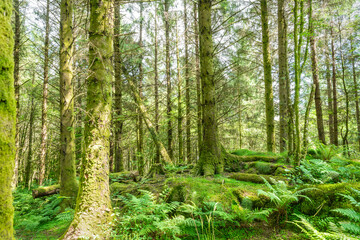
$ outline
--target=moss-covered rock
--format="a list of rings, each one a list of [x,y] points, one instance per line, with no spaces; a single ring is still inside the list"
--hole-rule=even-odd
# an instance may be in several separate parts
[[[271,205],[270,199],[262,195],[258,196],[257,192],[248,191],[244,189],[238,189],[233,192],[234,194],[238,199],[242,207],[247,208],[251,210],[254,209],[258,209],[268,207]]]
[[[242,173],[232,173],[230,176],[230,178],[240,181],[256,183],[264,183],[264,181],[262,178],[262,177],[264,178],[271,183],[271,178],[278,180],[287,181],[287,178],[280,176],[273,176],[256,174]]]

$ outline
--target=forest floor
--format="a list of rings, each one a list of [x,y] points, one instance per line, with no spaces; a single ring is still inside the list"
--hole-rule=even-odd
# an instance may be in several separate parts
[[[310,151],[308,159],[303,164],[302,169],[292,169],[280,155],[277,161],[265,160],[274,158],[273,154],[258,153],[245,150],[240,150],[232,153],[238,156],[266,156],[260,160],[252,161],[246,159],[237,166],[237,172],[229,173],[208,178],[194,176],[191,166],[167,167],[165,175],[156,175],[142,179],[134,172],[110,173],[110,185],[112,201],[115,213],[126,216],[129,212],[123,211],[124,207],[128,209],[140,203],[144,203],[143,209],[137,211],[145,211],[143,220],[150,230],[154,225],[162,229],[164,221],[174,217],[174,213],[183,215],[185,227],[180,227],[177,233],[173,228],[174,234],[165,228],[162,233],[152,233],[145,237],[138,236],[125,238],[119,231],[125,231],[123,227],[119,227],[114,230],[114,239],[219,239],[251,239],[255,240],[266,239],[308,239],[295,225],[288,222],[297,219],[292,213],[303,214],[314,220],[315,224],[328,221],[332,209],[346,205],[344,199],[339,198],[339,193],[348,194],[353,188],[360,189],[360,185],[357,180],[360,176],[360,162],[333,156],[331,161],[314,160],[322,156],[314,156],[315,153]],[[74,210],[68,209],[61,214],[59,205],[62,199],[57,194],[45,197],[33,199],[30,191],[19,188],[14,191],[15,221],[16,239],[57,239],[65,232],[73,217]],[[268,197],[259,195],[259,191],[270,191],[269,187],[260,176],[270,181],[270,177],[287,182],[288,193],[301,189],[311,187],[316,187],[317,191],[311,190],[306,193],[307,197],[312,198],[311,203],[302,198],[288,206],[288,221],[283,217],[277,220],[275,213],[270,214],[265,222],[242,215],[243,209],[249,209],[248,214],[252,214],[260,209],[277,208],[276,204]],[[148,208],[165,208],[174,202],[178,203],[162,221],[154,222],[148,220],[161,218],[161,216],[149,216],[154,213],[146,212]],[[146,227],[142,226],[137,230],[129,219],[123,218],[120,222],[127,226],[126,231],[140,232]],[[197,228],[186,226],[195,222],[201,227]],[[195,209],[189,215],[189,207]],[[182,206],[188,207],[188,210],[181,210]],[[238,218],[240,223],[233,220]],[[207,223],[208,228],[204,227]]]

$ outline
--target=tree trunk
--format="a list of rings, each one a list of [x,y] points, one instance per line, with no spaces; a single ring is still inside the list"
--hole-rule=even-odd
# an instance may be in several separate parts
[[[360,115],[359,104],[358,87],[356,75],[355,62],[355,57],[353,53],[354,48],[353,47],[353,40],[351,37],[351,51],[352,69],[353,77],[354,89],[355,101],[356,107],[356,111],[357,129],[357,138],[359,145],[359,150],[360,148]]]
[[[74,120],[74,103],[73,80],[73,35],[72,28],[73,24],[72,20],[73,4],[72,0],[62,0],[60,8],[61,13],[60,18],[60,115],[60,137],[61,141],[60,154],[60,195],[65,197],[62,202],[62,209],[64,210],[68,207],[74,207],[75,205],[78,189],[78,184],[76,179],[75,154],[75,143]]]
[[[45,174],[45,165],[47,149],[48,128],[47,123],[48,98],[48,84],[49,76],[48,78],[49,70],[49,45],[50,25],[50,21],[49,17],[50,13],[50,0],[47,0],[46,7],[45,22],[46,22],[44,46],[44,72],[43,91],[42,114],[42,120],[41,137],[40,154],[39,177],[39,185],[42,185],[44,180]]]
[[[158,43],[157,36],[158,32],[157,19],[157,3],[155,3],[155,12],[154,16],[155,20],[155,34],[154,38],[155,42],[154,57],[154,70],[155,74],[154,79],[154,87],[155,105],[155,130],[158,134],[159,130],[159,90],[158,67]],[[160,150],[158,146],[156,146],[156,152],[154,162],[158,164],[159,162],[160,164]]]
[[[197,17],[198,13],[197,3],[195,1],[194,4],[194,29],[195,35],[194,33],[195,51],[195,74],[196,82],[197,102],[197,140],[198,138],[197,146],[198,152],[200,149],[203,135],[202,134],[202,96],[201,89],[202,89],[201,85],[200,74],[199,45],[199,36],[198,21]]]
[[[184,32],[185,44],[185,60],[184,58],[185,64],[185,81],[186,109],[186,161],[187,163],[191,163],[191,133],[190,128],[191,128],[190,99],[190,74],[189,61],[188,40],[188,28],[187,7],[187,0],[184,0],[184,28],[185,34]]]
[[[137,124],[137,147],[138,165],[140,177],[144,175],[145,168],[144,159],[144,153],[143,149],[144,147],[143,126],[143,122],[142,115],[139,111],[138,113]],[[143,96],[142,90],[143,80],[143,74],[142,53],[140,54],[139,69],[138,88],[139,96],[142,100]],[[139,45],[141,53],[143,51],[142,46],[143,15],[143,3],[140,3],[140,27],[139,34],[140,32],[139,41]]]
[[[179,151],[178,162],[179,164],[183,163],[183,144],[182,125],[183,118],[182,113],[182,95],[181,82],[182,84],[181,77],[181,69],[180,62],[179,43],[178,31],[177,20],[176,21],[176,50],[177,64],[177,68],[178,96],[178,145]]]
[[[110,223],[112,219],[109,185],[109,145],[111,114],[111,94],[112,66],[111,59],[113,55],[113,0],[91,0],[90,5],[89,58],[91,74],[87,80],[87,111],[85,130],[85,152],[81,170],[79,194],[78,195],[74,219],[63,238],[64,239],[93,238],[95,236],[100,239],[110,239]]]
[[[14,189],[17,184],[18,179],[19,159],[19,155],[20,147],[19,143],[20,119],[20,47],[21,33],[20,10],[20,4],[19,0],[14,0],[15,27],[14,42],[14,84],[15,89],[16,111],[16,138],[15,140],[16,150],[15,158],[14,173],[12,185]]]
[[[268,17],[267,0],[261,0],[261,11],[262,33],[262,39],[263,59],[264,75],[265,89],[266,121],[267,143],[267,152],[275,152],[275,146],[274,115],[273,92],[271,70],[271,64],[270,47],[269,36],[268,21]]]
[[[314,97],[314,93],[316,88],[316,84],[313,84],[311,90],[309,97],[308,103],[306,109],[304,122],[303,137],[303,156],[306,156],[307,152],[308,140],[307,141],[308,126],[309,118],[311,107]]]
[[[172,141],[173,140],[172,131],[172,126],[171,113],[172,109],[171,102],[171,83],[170,52],[170,37],[169,8],[170,2],[169,0],[165,0],[164,13],[165,27],[165,41],[166,67],[166,73],[167,99],[167,134],[168,148],[169,156],[172,160],[173,156]]]
[[[120,36],[121,32],[120,30],[121,26],[120,5],[120,1],[115,1],[115,11],[114,16],[115,14],[114,27],[114,61],[115,83],[115,100],[114,111],[116,116],[113,120],[115,130],[115,172],[119,172],[124,171],[124,169],[122,143],[123,118],[122,115],[122,84],[121,67],[120,44]]]
[[[333,100],[333,122],[334,126],[333,127],[334,135],[333,137],[334,141],[334,145],[338,146],[338,125],[337,106],[337,91],[336,74],[336,70],[335,53],[334,42],[333,27],[331,27],[331,39],[332,59],[332,80]]]
[[[201,146],[198,167],[199,173],[206,176],[211,176],[215,174],[219,174],[223,172],[223,160],[221,157],[220,145],[218,141],[216,111],[216,97],[214,73],[213,60],[214,49],[213,48],[211,21],[211,14],[212,0],[199,0],[199,29],[201,33],[200,36],[200,60],[201,82],[204,102],[203,109],[203,142]]]
[[[1,23],[0,32],[1,39],[0,44],[0,128],[0,194],[0,239],[14,239],[13,233],[13,221],[14,211],[12,201],[12,192],[11,188],[14,170],[14,163],[16,151],[15,134],[16,136],[16,105],[14,85],[14,69],[13,48],[14,44],[13,39],[13,34],[11,26],[12,6],[12,0],[2,0],[0,4],[1,13],[0,18]]]
[[[327,31],[325,36],[326,40],[326,50],[325,54],[326,54],[325,58],[326,72],[327,88],[328,106],[329,124],[328,122],[329,128],[329,132],[330,144],[334,144],[334,136],[333,111],[333,100],[332,91],[331,76],[330,69],[329,48],[328,46]]]
[[[280,151],[281,152],[285,151],[287,147],[286,142],[288,139],[288,117],[287,110],[288,112],[287,105],[288,107],[287,98],[287,91],[286,87],[288,79],[287,78],[288,65],[287,51],[286,19],[285,12],[285,0],[278,0],[278,39],[279,73],[279,101],[280,129],[279,133]]]

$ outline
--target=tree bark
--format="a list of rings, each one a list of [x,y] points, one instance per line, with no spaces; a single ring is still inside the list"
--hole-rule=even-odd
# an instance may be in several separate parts
[[[326,73],[327,87],[328,113],[329,123],[328,121],[329,129],[329,134],[330,144],[334,144],[334,136],[333,111],[333,105],[332,86],[331,79],[330,66],[329,51],[327,35],[327,30],[325,36],[326,40],[326,53],[325,51],[326,56],[325,57]]]
[[[178,158],[178,162],[179,164],[183,163],[183,144],[182,125],[183,118],[182,111],[182,93],[181,84],[182,86],[181,75],[180,57],[179,46],[179,41],[178,32],[177,19],[176,22],[176,50],[177,64],[177,68],[178,96],[178,123],[178,148],[179,153]]]
[[[190,100],[190,74],[189,61],[188,40],[188,27],[187,6],[187,0],[184,0],[184,24],[185,52],[185,60],[184,58],[185,64],[185,82],[186,114],[186,161],[187,163],[191,163],[191,133],[190,129],[191,127]]]
[[[359,151],[360,149],[360,117],[359,102],[358,89],[358,85],[356,76],[355,61],[355,57],[353,53],[354,48],[353,47],[353,40],[351,37],[351,51],[352,69],[353,77],[354,89],[355,101],[356,107],[356,111],[357,129],[357,135],[359,146]]]
[[[155,42],[154,57],[154,75],[155,73],[154,80],[154,87],[155,105],[155,130],[158,134],[159,130],[159,88],[158,69],[158,43],[157,36],[158,32],[157,19],[157,5],[155,2],[155,16],[154,14],[155,22],[155,34],[154,38]],[[156,148],[156,152],[154,162],[158,164],[159,162],[160,164],[160,150],[157,144]]]
[[[333,129],[334,133],[333,137],[334,141],[334,145],[338,146],[338,123],[337,104],[337,91],[336,74],[336,70],[335,53],[334,42],[333,27],[331,27],[331,40],[332,60],[332,80],[333,100],[333,125],[334,123]]]
[[[201,77],[202,93],[204,102],[203,109],[203,140],[200,151],[200,155],[198,165],[198,170],[201,175],[207,176],[211,176],[215,174],[219,174],[223,172],[223,160],[221,156],[220,145],[218,141],[216,111],[216,97],[214,73],[213,60],[214,49],[213,48],[211,21],[211,14],[212,0],[199,0],[199,19],[200,41],[200,67]]]
[[[116,116],[113,120],[115,130],[115,147],[114,145],[115,151],[115,172],[119,172],[124,171],[124,169],[122,143],[123,118],[122,115],[122,84],[121,67],[120,44],[120,36],[121,32],[120,30],[121,26],[120,5],[120,1],[115,1],[115,10],[114,17],[115,15],[114,24],[114,61],[115,83],[115,100],[114,111]]]
[[[313,84],[311,88],[311,91],[309,97],[308,103],[306,109],[304,122],[303,137],[303,156],[306,156],[307,152],[308,140],[307,141],[308,125],[310,112],[312,103],[314,98],[314,94],[316,90],[316,84]]]
[[[271,64],[270,47],[269,36],[268,21],[268,17],[267,0],[261,0],[261,11],[262,33],[262,38],[263,60],[264,75],[265,89],[266,125],[267,139],[267,152],[275,152],[275,138],[274,115],[273,92],[271,71]]]
[[[64,235],[62,239],[94,238],[95,235],[100,239],[110,239],[110,227],[109,223],[112,219],[109,185],[109,146],[111,115],[111,94],[112,66],[111,59],[113,55],[113,0],[90,0],[90,6],[89,55],[90,68],[91,74],[87,80],[87,112],[85,130],[85,151],[81,169],[79,193],[77,200],[74,219],[67,231]]]
[[[50,21],[49,17],[50,13],[50,0],[47,0],[46,6],[45,21],[45,29],[44,52],[44,70],[43,91],[42,114],[42,121],[41,136],[40,155],[39,178],[39,185],[42,185],[45,177],[45,165],[47,149],[48,129],[47,121],[48,101],[48,84],[49,76],[48,78],[49,70],[49,45],[50,25]]]
[[[287,91],[286,87],[288,79],[287,78],[288,65],[287,62],[288,61],[287,52],[286,18],[285,13],[285,0],[278,0],[278,45],[279,67],[279,109],[280,121],[279,132],[280,152],[287,150],[286,142],[288,139],[288,115],[287,110],[288,112],[287,105],[288,107],[287,98]]]
[[[326,144],[325,139],[324,127],[323,122],[322,103],[321,101],[320,90],[318,72],[317,62],[316,49],[315,30],[314,28],[312,8],[312,0],[308,0],[309,6],[309,27],[311,54],[311,60],[312,64],[311,67],[312,69],[313,83],[315,86],[315,103],[317,120],[318,140],[324,144]]]
[[[73,46],[74,42],[72,28],[73,24],[72,20],[73,0],[62,0],[60,8],[60,87],[60,138],[61,142],[60,153],[60,195],[65,197],[60,205],[64,211],[68,207],[74,207],[75,205],[78,189],[78,184],[76,179],[75,154],[75,143],[74,120],[74,103],[73,80]]]
[[[15,134],[16,136],[16,105],[14,85],[14,68],[13,49],[14,45],[13,38],[13,33],[11,25],[12,7],[12,0],[4,0],[0,2],[0,7],[1,11],[0,18],[1,25],[0,30],[1,41],[0,42],[0,120],[0,190],[0,239],[14,239],[13,222],[14,211],[12,201],[12,192],[11,188],[14,170],[14,163],[16,151]]]

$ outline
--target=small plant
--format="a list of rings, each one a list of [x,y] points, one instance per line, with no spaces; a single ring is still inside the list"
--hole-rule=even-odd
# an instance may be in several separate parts
[[[339,178],[340,174],[340,173],[335,170],[330,164],[322,160],[318,159],[312,159],[308,160],[303,160],[298,168],[298,172],[296,175],[296,181],[300,183],[322,184],[326,183],[330,183],[337,182]]]
[[[312,188],[306,188],[301,190],[297,190],[293,191],[288,189],[287,184],[283,181],[277,181],[272,178],[271,179],[274,185],[272,186],[264,177],[263,179],[269,191],[258,190],[258,195],[262,195],[268,197],[275,205],[275,212],[277,212],[276,222],[278,226],[281,218],[284,217],[286,222],[288,219],[288,214],[289,208],[291,203],[298,202],[301,197],[305,198],[306,200],[311,201],[311,199],[301,193],[314,189]]]
[[[331,160],[331,158],[338,154],[340,151],[338,147],[334,145],[326,145],[322,143],[318,143],[316,146],[316,158],[323,159],[321,160],[327,161]]]

